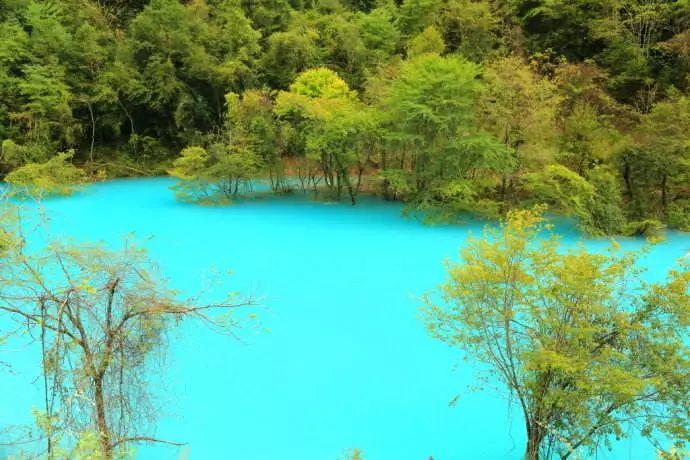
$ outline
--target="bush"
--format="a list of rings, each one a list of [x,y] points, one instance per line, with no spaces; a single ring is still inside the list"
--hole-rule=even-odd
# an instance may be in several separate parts
[[[13,193],[23,196],[28,196],[36,198],[53,195],[72,195],[85,181],[86,175],[82,170],[74,166],[70,161],[74,154],[72,150],[67,152],[63,152],[43,163],[30,163],[16,169],[6,176],[5,181],[11,185]]]
[[[684,231],[690,231],[690,199],[683,199],[675,201],[668,206],[667,217],[669,226]]]

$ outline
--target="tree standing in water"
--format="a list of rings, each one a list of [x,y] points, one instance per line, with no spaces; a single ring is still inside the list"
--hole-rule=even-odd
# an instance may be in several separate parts
[[[77,443],[87,433],[97,433],[98,458],[109,460],[119,457],[131,444],[141,442],[170,442],[147,435],[147,429],[156,418],[156,409],[152,406],[151,366],[164,350],[168,331],[183,320],[195,319],[219,331],[232,334],[237,322],[233,310],[252,304],[252,300],[240,300],[232,296],[221,303],[203,304],[195,300],[181,300],[177,292],[170,289],[144,250],[126,242],[121,250],[113,251],[94,245],[53,245],[38,253],[29,252],[20,238],[11,238],[5,248],[1,269],[0,311],[11,315],[41,342],[43,381],[45,388],[45,414],[39,422],[48,440],[48,457],[53,458],[56,447],[50,442],[65,435]]]
[[[442,288],[443,302],[429,301],[426,320],[431,335],[486,363],[490,378],[498,379],[522,410],[527,436],[526,458],[530,460],[547,459],[557,456],[564,460],[583,450],[591,449],[626,435],[625,427],[631,424],[663,452],[656,435],[662,433],[676,442],[673,448],[682,448],[690,438],[690,351],[687,340],[690,323],[690,271],[683,269],[671,272],[665,283],[649,284],[641,280],[635,254],[622,254],[614,247],[610,254],[590,254],[582,248],[563,251],[555,238],[537,241],[545,226],[539,211],[516,211],[510,213],[500,230],[486,230],[484,239],[472,239],[461,251],[461,264],[449,264],[449,280]]]

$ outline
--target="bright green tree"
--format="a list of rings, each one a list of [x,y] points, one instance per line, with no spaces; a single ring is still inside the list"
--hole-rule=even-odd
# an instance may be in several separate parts
[[[354,205],[362,183],[362,176],[370,160],[377,122],[374,113],[358,101],[355,94],[338,74],[326,68],[318,68],[302,72],[290,87],[290,91],[279,93],[276,103],[276,113],[291,122],[304,133],[304,152],[306,159],[318,164],[322,178],[312,177],[312,185],[316,187],[321,178],[327,190],[339,199],[345,190]]]
[[[80,169],[74,166],[70,161],[74,155],[74,151],[62,152],[42,163],[29,163],[14,170],[5,177],[5,181],[12,186],[13,192],[23,196],[38,198],[51,195],[72,195],[85,181],[85,173]]]
[[[403,63],[398,75],[393,79],[387,97],[382,101],[387,113],[387,138],[390,150],[383,173],[388,185],[398,195],[408,200],[416,207],[441,209],[450,212],[469,210],[495,214],[498,209],[496,201],[491,197],[497,185],[497,176],[514,168],[515,162],[506,146],[480,128],[476,115],[476,104],[481,88],[478,66],[460,57],[454,56],[441,57],[436,54],[428,53]]]
[[[282,157],[283,149],[281,132],[274,110],[273,94],[268,91],[254,90],[247,90],[240,96],[234,93],[226,94],[227,115],[225,125],[225,129],[231,142],[236,145],[242,145],[260,158],[263,166],[262,176],[267,174],[271,188],[275,192],[285,192],[291,189],[286,175],[284,162]]]
[[[487,376],[500,382],[522,412],[527,437],[526,456],[530,460],[554,458],[569,459],[628,434],[627,423],[633,420],[644,436],[653,440],[662,432],[680,448],[690,439],[688,422],[690,382],[690,351],[686,340],[690,323],[690,271],[682,266],[671,272],[665,282],[657,284],[644,283],[637,265],[637,254],[621,253],[615,246],[610,253],[598,254],[588,252],[583,248],[564,250],[555,238],[544,238],[544,219],[535,211],[512,211],[499,229],[487,229],[481,239],[471,239],[461,251],[461,264],[449,263],[449,280],[442,288],[443,301],[430,297],[425,321],[432,336],[460,349],[486,366]]]
[[[215,142],[210,145],[208,149],[198,146],[187,147],[181,152],[181,156],[174,161],[170,174],[182,180],[173,187],[180,199],[184,201],[197,202],[209,204],[223,202],[228,202],[251,189],[253,180],[261,169],[261,158],[245,146]]]

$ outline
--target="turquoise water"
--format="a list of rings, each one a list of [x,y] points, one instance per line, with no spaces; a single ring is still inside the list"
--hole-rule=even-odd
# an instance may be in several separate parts
[[[187,455],[189,459],[276,460],[336,460],[346,448],[361,447],[367,460],[397,460],[522,459],[524,444],[520,414],[492,391],[472,392],[474,368],[451,349],[428,338],[418,317],[419,296],[444,280],[443,259],[455,257],[469,232],[480,233],[483,223],[430,227],[400,217],[400,205],[370,199],[357,206],[317,203],[301,198],[279,198],[243,203],[229,207],[202,207],[177,203],[168,188],[171,179],[118,180],[92,186],[79,196],[45,202],[52,236],[118,242],[124,234],[135,232],[163,267],[173,285],[191,293],[199,289],[210,266],[234,270],[231,288],[264,298],[257,312],[264,327],[241,330],[242,343],[191,324],[172,335],[166,370],[161,378],[152,378],[162,407],[157,436],[189,443],[183,449],[150,445],[139,448],[139,459],[172,459]],[[40,389],[31,350],[15,347],[0,358],[15,363],[14,374],[0,375],[0,426],[30,421],[30,407],[40,405]],[[649,279],[658,279],[690,250],[690,235],[674,233],[646,257]],[[617,443],[614,453],[601,452],[598,459],[654,459],[649,443],[635,437]],[[558,228],[567,244],[581,242],[581,237],[570,227]],[[628,239],[621,241],[626,248],[641,247],[644,241]],[[589,248],[603,250],[608,241],[586,241]],[[0,459],[10,451],[0,449]],[[457,405],[448,405],[458,395]]]

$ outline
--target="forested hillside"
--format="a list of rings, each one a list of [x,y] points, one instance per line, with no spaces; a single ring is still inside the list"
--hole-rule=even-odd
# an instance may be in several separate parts
[[[68,183],[108,177],[170,173],[183,179],[176,192],[185,200],[231,199],[264,178],[275,193],[309,189],[354,203],[361,193],[376,193],[445,219],[466,211],[495,218],[514,208],[546,202],[552,210],[572,216],[591,234],[650,233],[665,225],[690,231],[690,1],[659,0],[1,0],[0,5],[0,109],[1,171],[9,183],[66,193],[72,190]]]

